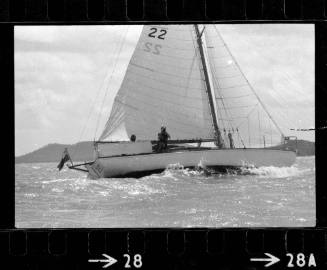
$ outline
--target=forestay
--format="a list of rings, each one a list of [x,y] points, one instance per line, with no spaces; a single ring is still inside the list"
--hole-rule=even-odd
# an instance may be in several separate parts
[[[138,140],[151,140],[156,139],[161,126],[165,126],[173,139],[209,139],[214,138],[214,134],[204,80],[201,68],[201,60],[198,52],[194,25],[161,25],[154,26],[148,25],[144,27],[119,91],[115,99],[109,119],[100,138],[101,141],[111,141],[135,134]]]

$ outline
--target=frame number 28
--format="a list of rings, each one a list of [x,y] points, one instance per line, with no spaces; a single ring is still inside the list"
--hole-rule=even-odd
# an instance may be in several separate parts
[[[136,254],[133,256],[132,256],[128,254],[124,254],[123,256],[127,259],[124,267],[127,268],[141,268],[142,266],[142,256],[140,254]]]

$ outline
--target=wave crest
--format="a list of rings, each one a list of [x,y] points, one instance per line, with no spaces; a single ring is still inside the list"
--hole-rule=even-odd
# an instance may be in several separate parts
[[[259,168],[251,167],[242,167],[241,170],[241,174],[243,174],[258,175],[259,177],[270,178],[283,178],[295,176],[300,174],[306,171],[307,170],[299,170],[296,166],[286,167],[262,166],[264,167],[257,167]]]
[[[179,176],[187,176],[185,177],[194,176],[204,176],[206,177],[211,175],[215,175],[219,174],[221,176],[226,175],[230,176],[231,175],[255,175],[261,178],[284,178],[296,176],[303,174],[311,170],[309,169],[300,169],[295,165],[288,167],[276,167],[272,166],[254,167],[243,167],[236,169],[227,169],[225,172],[208,169],[202,166],[198,166],[195,168],[189,169],[191,168],[184,168],[184,166],[178,163],[176,164],[170,164],[162,174],[159,175],[162,177],[175,178]]]
[[[163,177],[171,178],[179,180],[178,176],[192,177],[193,176],[206,176],[211,173],[201,166],[198,166],[194,168],[184,168],[184,166],[178,163],[174,164],[172,164],[168,165],[164,172],[161,173],[160,176]]]

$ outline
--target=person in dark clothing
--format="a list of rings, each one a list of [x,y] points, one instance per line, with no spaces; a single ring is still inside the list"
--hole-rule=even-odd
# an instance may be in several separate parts
[[[235,148],[232,135],[230,131],[228,133],[229,143],[230,141],[230,146],[231,150],[233,148]]]
[[[162,138],[161,133],[158,133],[158,138],[157,149],[156,147],[157,152],[162,152],[164,148],[164,144]]]
[[[136,137],[133,133],[130,138],[131,143],[132,142],[135,142],[136,141]]]
[[[164,147],[166,147],[163,149],[167,149],[168,138],[169,139],[170,139],[170,135],[167,133],[166,128],[167,127],[162,127],[161,132],[162,138],[164,143]]]
[[[161,127],[161,131],[162,132],[158,133],[158,143],[157,150],[158,152],[162,152],[163,150],[167,150],[168,146],[167,147],[168,140],[170,137],[170,136],[167,132],[165,127],[163,127],[165,126]]]

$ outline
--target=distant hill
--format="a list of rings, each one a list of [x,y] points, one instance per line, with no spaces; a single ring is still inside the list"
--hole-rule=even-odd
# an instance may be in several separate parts
[[[93,142],[88,141],[86,142],[82,142],[71,145],[65,144],[59,144],[55,143],[53,144],[49,144],[39,149],[32,152],[15,158],[15,163],[27,163],[50,162],[59,162],[62,156],[63,150],[67,147],[71,157],[75,161],[89,161],[93,160]]]
[[[93,160],[93,142],[89,141],[85,141],[87,142],[82,142],[71,145],[65,144],[49,144],[39,149],[32,152],[15,158],[15,163],[27,163],[50,162],[59,162],[62,156],[65,147],[67,147],[71,157],[75,161],[89,161]],[[298,140],[297,145],[298,152],[298,156],[304,156],[315,155],[315,143],[303,140]],[[295,148],[295,141],[289,141],[286,145],[270,147],[272,149],[281,149],[284,147]]]
[[[297,156],[308,156],[315,155],[315,143],[313,142],[302,140],[298,140],[297,143],[297,147],[296,146],[296,141],[292,140],[289,141],[284,145],[269,147],[271,149],[284,149],[286,148],[293,149],[297,148],[298,151],[297,152]]]

